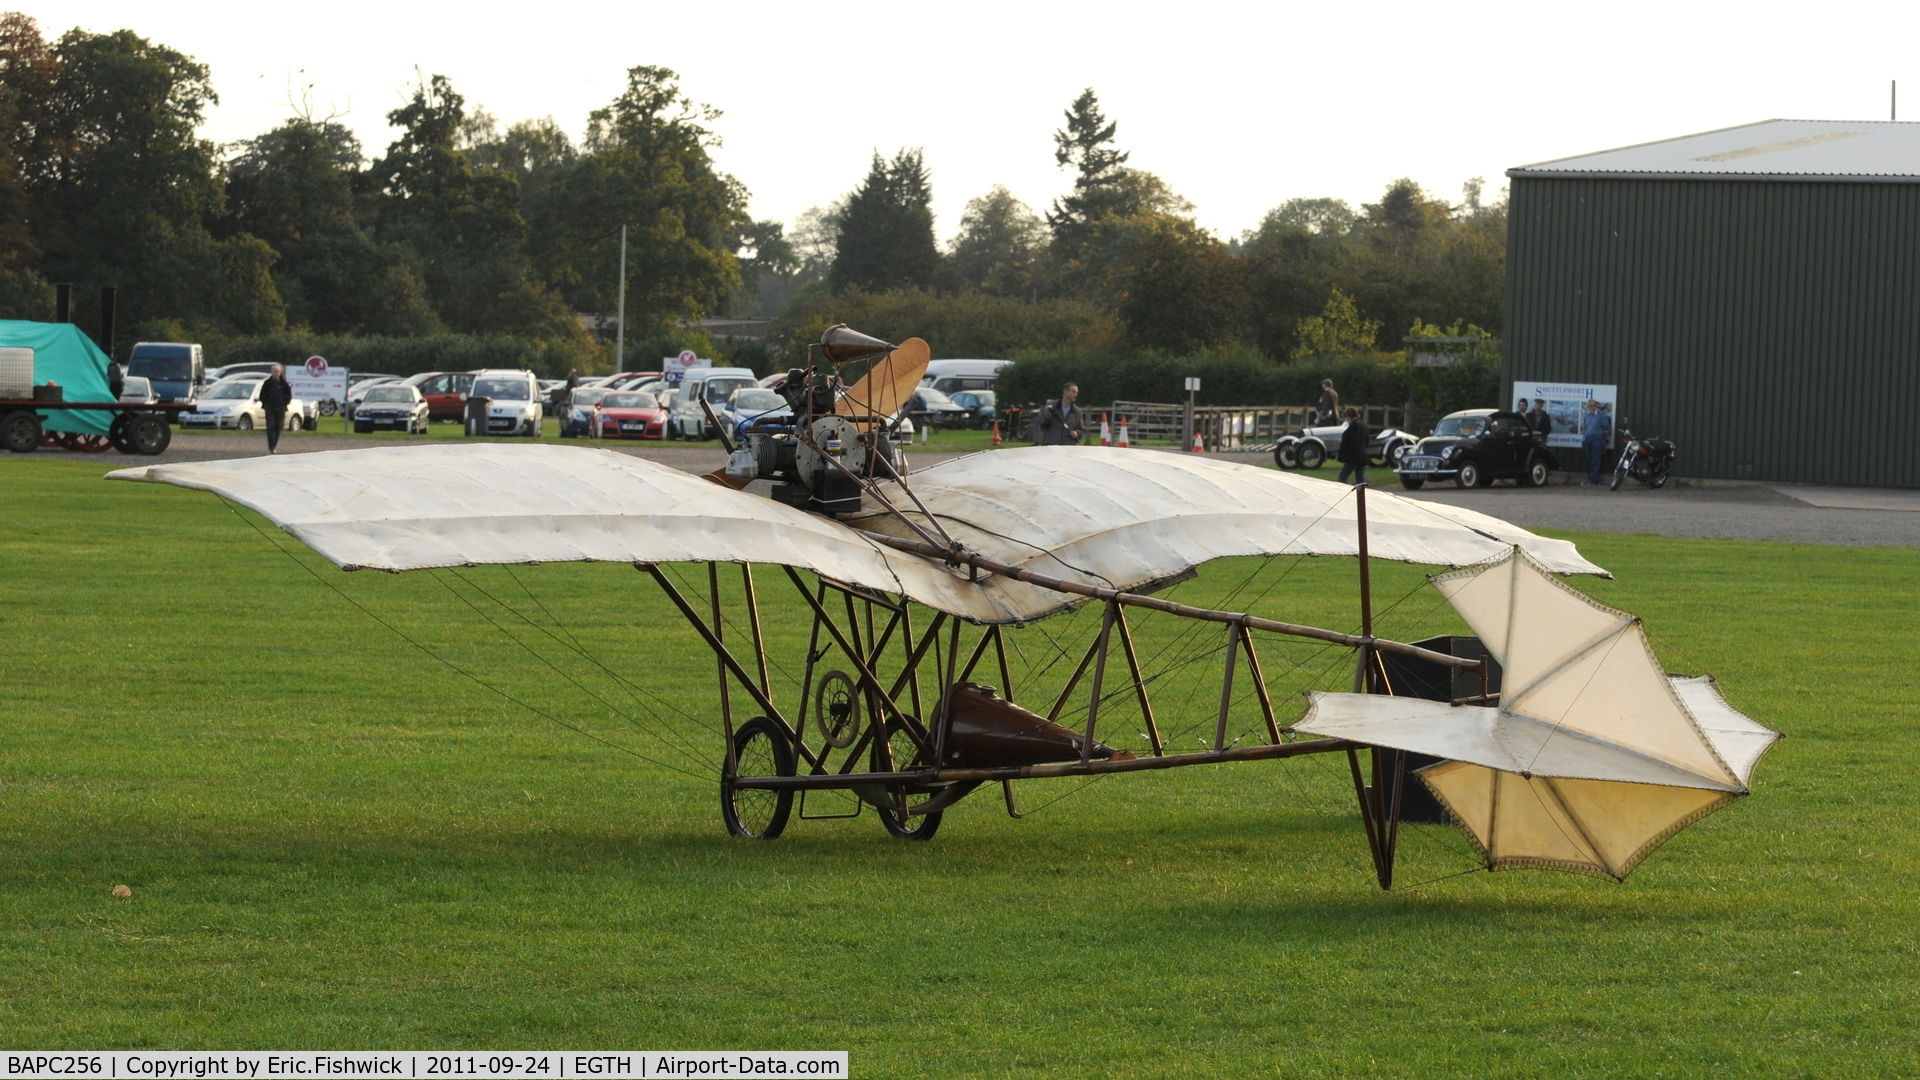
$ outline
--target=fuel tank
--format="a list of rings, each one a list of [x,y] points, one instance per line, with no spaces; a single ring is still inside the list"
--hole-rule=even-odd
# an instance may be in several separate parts
[[[951,723],[945,749],[947,767],[972,768],[997,768],[1074,761],[1081,757],[1082,735],[998,697],[996,687],[962,682],[953,688],[950,699]],[[1096,759],[1112,759],[1117,751],[1096,741],[1090,755]]]

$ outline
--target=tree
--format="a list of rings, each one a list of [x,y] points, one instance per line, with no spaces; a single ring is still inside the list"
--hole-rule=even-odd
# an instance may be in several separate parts
[[[969,200],[960,220],[960,227],[943,264],[942,283],[951,290],[978,289],[999,296],[1032,296],[1036,266],[1048,234],[1040,217],[1003,185],[996,184],[987,194]]]
[[[1368,239],[1376,249],[1395,256],[1411,255],[1421,239],[1431,229],[1444,226],[1450,218],[1450,208],[1442,201],[1431,199],[1412,179],[1402,178],[1392,182],[1378,203],[1363,204],[1364,216],[1361,223]]]
[[[195,136],[206,108],[216,101],[205,65],[123,29],[107,35],[72,30],[47,49],[30,20],[9,19],[0,30],[1,83],[17,114],[12,134],[35,243],[41,249],[43,275],[76,283],[83,310],[100,285],[120,286],[122,339],[135,337],[142,324],[164,319],[200,332],[269,332],[284,325],[284,308],[268,271],[276,255],[267,245],[245,233],[216,239],[206,227],[225,207],[214,145]]]
[[[1097,225],[1087,245],[1105,266],[1105,289],[1123,324],[1125,340],[1136,347],[1181,352],[1223,344],[1243,336],[1246,299],[1242,267],[1222,241],[1187,218],[1161,213],[1142,213],[1127,217],[1107,217]]]
[[[1055,241],[1071,259],[1090,234],[1095,224],[1108,216],[1128,216],[1138,208],[1129,204],[1122,176],[1130,154],[1113,147],[1118,123],[1105,118],[1093,88],[1087,87],[1065,111],[1066,126],[1054,133],[1057,166],[1075,170],[1073,192],[1057,199],[1046,217]]]
[[[256,235],[280,254],[272,275],[292,323],[320,332],[406,336],[432,332],[440,326],[404,246],[377,243],[355,218],[352,180],[362,161],[359,143],[342,125],[300,115],[264,135],[238,143],[228,167],[226,231]]]
[[[590,114],[584,154],[552,182],[535,202],[536,250],[540,268],[577,309],[611,315],[617,306],[620,226],[628,225],[628,340],[669,332],[679,320],[695,320],[719,308],[741,281],[733,249],[748,223],[745,186],[716,167],[709,152],[721,142],[710,126],[722,116],[719,110],[686,97],[673,70],[653,65],[629,68],[626,89],[611,104]]]
[[[470,141],[465,153],[477,168],[510,172],[518,178],[524,204],[529,212],[541,193],[554,182],[564,177],[578,159],[579,154],[571,139],[552,117],[514,122],[504,133],[497,133],[489,115],[486,124],[479,128],[469,125],[464,137]]]
[[[1367,355],[1375,351],[1381,322],[1363,318],[1352,298],[1337,287],[1332,289],[1322,313],[1302,319],[1299,326],[1299,343],[1296,358],[1340,359]]]
[[[830,279],[835,292],[852,287],[869,291],[931,287],[941,259],[934,236],[930,177],[920,148],[900,150],[889,163],[875,151],[868,176],[849,198],[845,211],[840,215]]]
[[[514,174],[494,169],[476,169],[458,144],[466,117],[463,99],[444,76],[436,75],[416,87],[410,102],[388,114],[389,123],[403,130],[370,172],[378,198],[378,238],[385,242],[407,245],[417,259],[429,299],[441,320],[456,331],[472,333],[517,333],[542,336],[573,331],[572,321],[558,299],[532,277],[524,249],[527,227],[521,215],[519,185]]]
[[[1352,229],[1357,219],[1354,211],[1348,203],[1338,198],[1320,197],[1316,198],[1292,198],[1267,213],[1258,228],[1242,240],[1248,243],[1258,243],[1261,237],[1276,237],[1287,228],[1300,228],[1316,236],[1343,237]]]

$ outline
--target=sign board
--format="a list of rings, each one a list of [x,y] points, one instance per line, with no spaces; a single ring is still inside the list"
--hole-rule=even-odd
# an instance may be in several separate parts
[[[293,396],[304,401],[318,402],[331,400],[337,404],[346,400],[349,369],[330,365],[323,357],[311,355],[303,365],[290,365],[285,367],[285,377],[290,386]]]
[[[1201,388],[1201,379],[1198,377],[1186,377],[1184,389],[1189,392],[1198,392]]]
[[[691,350],[681,352],[677,357],[663,358],[662,377],[669,384],[676,385],[680,383],[689,369],[711,367],[711,360],[699,357]]]
[[[1578,384],[1517,381],[1512,385],[1512,400],[1527,399],[1527,410],[1531,411],[1533,400],[1545,400],[1545,408],[1552,420],[1553,427],[1547,441],[1550,447],[1580,448],[1587,400],[1594,400],[1600,404],[1607,423],[1609,445],[1613,445],[1617,416],[1617,386],[1608,384]]]

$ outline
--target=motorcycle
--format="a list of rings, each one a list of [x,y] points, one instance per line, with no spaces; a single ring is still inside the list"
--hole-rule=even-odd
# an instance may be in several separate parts
[[[1653,489],[1665,487],[1678,448],[1670,441],[1655,439],[1642,439],[1623,429],[1627,442],[1621,453],[1610,484],[1610,491],[1617,491],[1624,479],[1630,476]]]

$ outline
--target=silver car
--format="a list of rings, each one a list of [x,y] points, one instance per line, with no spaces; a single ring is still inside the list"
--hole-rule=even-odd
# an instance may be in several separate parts
[[[430,426],[429,408],[425,398],[417,387],[389,382],[368,388],[356,407],[353,417],[354,431],[365,433],[381,430],[403,431],[409,434],[427,434]]]

